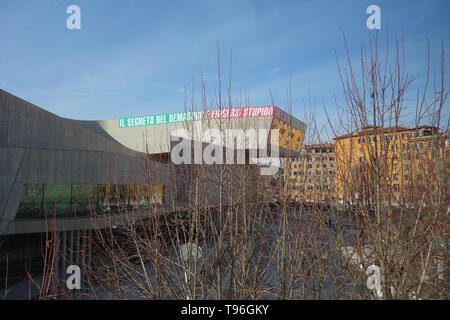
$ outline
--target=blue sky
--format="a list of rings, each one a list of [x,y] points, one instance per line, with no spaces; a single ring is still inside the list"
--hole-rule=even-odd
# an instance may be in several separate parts
[[[235,104],[239,103],[240,90],[248,90],[251,105],[271,105],[270,88],[277,105],[284,107],[286,103],[286,87],[292,77],[293,113],[299,120],[305,117],[304,100],[308,98],[308,91],[318,100],[324,99],[332,117],[337,116],[333,95],[341,102],[342,94],[336,66],[335,51],[343,58],[344,48],[340,27],[344,30],[349,43],[352,59],[358,60],[361,43],[367,40],[366,9],[372,3],[381,7],[381,36],[385,36],[388,24],[391,37],[399,36],[402,24],[405,31],[408,72],[418,77],[415,85],[419,86],[425,77],[427,45],[426,40],[430,40],[432,55],[431,68],[438,70],[441,40],[448,57],[450,34],[450,0],[390,1],[343,0],[339,1],[234,1],[230,0],[154,1],[137,0],[123,1],[90,0],[50,1],[0,0],[0,88],[12,93],[60,116],[78,119],[107,119],[139,115],[184,111],[184,85],[190,90],[193,78],[196,86],[196,101],[200,103],[199,86],[201,71],[206,81],[208,97],[212,98],[217,86],[217,41],[220,45],[223,84],[226,92],[229,75],[230,48],[232,51],[232,94]],[[81,30],[66,29],[66,9],[71,3],[81,7]],[[321,106],[317,111],[318,122],[324,123],[324,114]]]

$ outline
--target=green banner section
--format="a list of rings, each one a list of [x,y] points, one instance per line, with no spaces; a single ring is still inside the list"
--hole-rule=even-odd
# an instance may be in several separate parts
[[[165,124],[184,122],[187,121],[198,120],[202,119],[203,111],[198,111],[196,112],[183,112],[166,114],[145,116],[133,117],[123,118],[119,119],[119,127],[122,128],[134,127]]]

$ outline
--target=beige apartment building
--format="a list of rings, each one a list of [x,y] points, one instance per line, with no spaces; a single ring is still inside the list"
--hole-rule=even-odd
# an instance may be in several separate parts
[[[447,132],[440,133],[437,127],[429,126],[422,126],[414,128],[403,126],[381,128],[381,127],[368,126],[359,130],[335,138],[336,163],[337,167],[336,173],[338,198],[343,200],[356,195],[370,200],[373,190],[375,169],[370,169],[376,164],[381,165],[383,175],[386,180],[385,196],[396,202],[403,201],[405,197],[418,202],[424,195],[436,197],[439,183],[443,187],[447,182],[450,166],[449,162],[450,142]]]
[[[286,159],[284,167],[286,188],[289,198],[299,201],[328,201],[336,199],[336,160],[334,148],[334,144],[328,143],[305,145],[299,158]]]

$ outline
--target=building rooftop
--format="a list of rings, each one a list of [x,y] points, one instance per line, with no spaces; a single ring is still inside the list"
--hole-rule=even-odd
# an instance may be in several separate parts
[[[318,144],[305,145],[304,148],[306,149],[323,148],[333,148],[334,146],[334,144],[332,143],[320,143]]]
[[[334,138],[334,140],[344,139],[344,138],[361,136],[389,133],[399,132],[406,131],[413,131],[423,129],[432,129],[432,131],[437,132],[437,128],[433,126],[428,125],[418,126],[420,127],[411,128],[402,125],[382,128],[375,126],[370,125],[370,126],[363,127],[360,131],[356,130],[348,134],[342,135]]]

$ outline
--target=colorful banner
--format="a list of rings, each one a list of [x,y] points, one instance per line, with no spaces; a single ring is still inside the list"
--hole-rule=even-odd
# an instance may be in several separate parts
[[[221,109],[207,110],[207,118],[210,119],[237,118],[258,117],[271,117],[274,115],[274,111],[275,107],[271,106],[266,106],[262,107],[251,107],[231,108]]]
[[[133,117],[123,118],[119,119],[119,127],[123,128],[145,126],[154,125],[176,123],[206,119],[217,119],[236,118],[259,117],[273,117],[276,107],[272,106],[266,106],[262,107],[250,107],[232,108],[208,110],[192,112],[184,112],[167,114]]]

